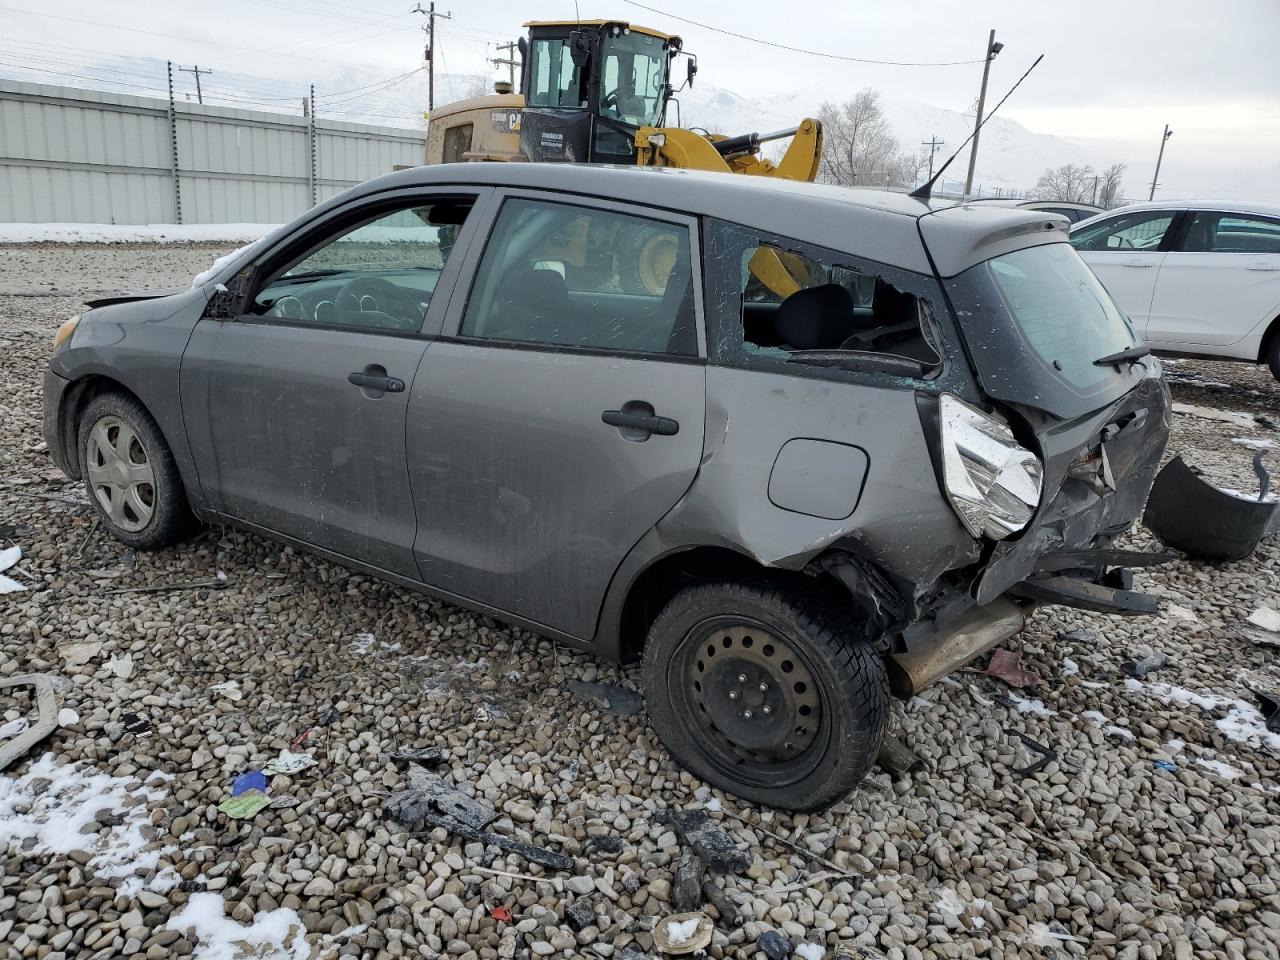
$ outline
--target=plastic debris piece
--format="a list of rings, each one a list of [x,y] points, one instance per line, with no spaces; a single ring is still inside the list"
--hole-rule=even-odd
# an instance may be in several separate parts
[[[1139,660],[1127,660],[1121,664],[1121,670],[1125,675],[1139,680],[1145,679],[1147,675],[1167,665],[1168,659],[1164,654],[1157,651]]]
[[[42,674],[25,674],[1,679],[0,689],[13,687],[30,686],[35,688],[35,703],[37,714],[34,724],[25,718],[20,718],[22,727],[6,737],[0,737],[3,744],[0,748],[0,770],[7,768],[12,762],[53,731],[57,724],[57,707],[52,678]]]
[[[140,738],[149,736],[153,731],[150,720],[135,713],[126,713],[121,716],[121,722],[126,733],[130,733]]]
[[[924,767],[923,760],[896,736],[886,735],[883,741],[875,762],[896,780],[905,778]]]
[[[1026,767],[1012,769],[1011,772],[1017,775],[1025,777],[1031,776],[1045,768],[1058,757],[1054,750],[1017,730],[1006,730],[1009,734],[1018,738],[1029,748],[1040,755],[1039,759]]]
[[[436,764],[444,761],[444,753],[442,748],[438,746],[415,748],[403,748],[390,754],[392,760],[404,762],[412,762],[422,764]]]
[[[663,952],[670,955],[682,955],[691,954],[703,949],[711,943],[713,928],[712,920],[702,913],[684,913],[669,916],[658,921],[652,932],[655,945]]]
[[[701,888],[705,872],[704,862],[695,851],[686,848],[682,852],[678,862],[672,887],[671,902],[675,909],[682,912],[696,911],[702,906]]]
[[[246,819],[251,818],[270,803],[270,798],[260,789],[249,789],[222,802],[217,809],[232,819]]]
[[[21,548],[15,545],[0,551],[0,571],[4,571],[15,565],[21,558]],[[27,590],[25,586],[19,582],[7,576],[0,574],[0,595]]]
[[[26,717],[20,717],[0,725],[0,740],[16,737],[26,732],[29,728],[30,724]]]
[[[1280,695],[1263,691],[1253,690],[1254,695],[1258,700],[1260,709],[1264,717],[1266,729],[1274,733],[1280,733]]]
[[[1177,766],[1173,762],[1165,760],[1153,760],[1153,766],[1161,770],[1172,773],[1177,771]]]
[[[1280,634],[1280,612],[1266,606],[1262,606],[1250,614],[1247,618],[1248,622],[1265,630]]]
[[[1158,474],[1152,488],[1142,521],[1164,543],[1192,557],[1218,561],[1240,560],[1248,557],[1265,537],[1280,531],[1280,508],[1275,501],[1246,499],[1218,488],[1193,472],[1180,457],[1174,457]],[[1255,469],[1259,474],[1264,494],[1269,482],[1261,460],[1255,460]]]
[[[492,918],[501,922],[510,922],[512,919],[512,914],[509,908],[502,906],[495,906],[490,908],[489,913]]]
[[[979,672],[1000,679],[1011,687],[1019,689],[1039,685],[1042,681],[1040,677],[1022,666],[1019,652],[1005,648],[998,648],[992,654],[986,668]]]
[[[296,753],[286,749],[281,751],[280,755],[266,764],[263,769],[263,773],[270,776],[281,774],[291,775],[309,767],[317,765],[315,758],[310,753]]]
[[[788,939],[776,930],[769,929],[762,932],[757,939],[756,944],[757,948],[771,960],[786,960],[793,954],[792,945]]]
[[[71,726],[79,722],[80,718],[78,712],[72,708],[64,708],[58,711],[57,718],[57,726],[62,727]]]
[[[740,916],[735,905],[731,902],[723,889],[711,878],[706,878],[702,884],[702,893],[704,900],[714,906],[719,915],[722,925],[730,929],[737,928],[740,924]]]
[[[587,927],[595,925],[597,921],[594,903],[588,898],[582,898],[575,901],[565,909],[565,922],[576,932],[580,932]]]
[[[108,667],[119,679],[128,679],[132,676],[134,669],[134,662],[131,654],[127,653],[119,656],[112,656],[108,662]]]
[[[250,790],[265,791],[267,786],[267,778],[262,771],[249,771],[236,776],[233,781],[231,793],[234,798]]]
[[[751,866],[752,856],[745,848],[736,843],[718,823],[710,818],[705,809],[682,810],[669,813],[669,819],[680,838],[699,855],[707,867],[716,872],[743,873]]]
[[[243,697],[243,693],[239,688],[239,683],[235,680],[227,680],[210,686],[210,690],[233,701],[240,701]]]
[[[392,795],[383,804],[383,809],[396,820],[407,825],[412,825],[428,816],[430,807],[434,806],[443,813],[477,830],[482,829],[499,816],[494,809],[461,793],[450,782],[414,763],[410,763],[406,772],[410,788]]]
[[[641,694],[616,684],[571,680],[566,685],[575,695],[594,704],[607,713],[620,716],[630,716],[640,714],[643,709],[643,699]]]
[[[980,693],[975,685],[970,684],[968,688],[970,694],[976,703],[987,708],[993,706],[994,701],[984,696]]]
[[[439,816],[426,812],[421,821],[428,827],[440,827],[463,838],[479,841],[519,855],[530,862],[559,871],[567,871],[573,868],[574,863],[571,858],[563,854],[513,840],[509,837],[491,833],[475,828],[452,817]]]
[[[74,667],[84,665],[97,656],[103,645],[101,641],[81,641],[62,645],[57,648],[57,652],[63,659],[67,667]]]

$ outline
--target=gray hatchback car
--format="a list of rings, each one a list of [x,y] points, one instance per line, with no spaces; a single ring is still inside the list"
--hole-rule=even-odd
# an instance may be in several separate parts
[[[139,549],[175,545],[199,523],[233,523],[613,659],[642,660],[647,713],[674,758],[697,775],[744,798],[785,808],[817,808],[839,799],[865,776],[883,741],[891,696],[907,697],[1018,631],[1035,602],[1127,613],[1154,610],[1124,568],[1150,559],[1112,546],[1140,515],[1168,435],[1168,400],[1160,369],[1067,241],[1065,220],[1038,212],[932,202],[886,193],[681,171],[522,164],[461,164],[401,171],[357,186],[218,264],[185,293],[101,300],[63,326],[45,381],[45,432],[53,459],[86,487],[107,528]]]

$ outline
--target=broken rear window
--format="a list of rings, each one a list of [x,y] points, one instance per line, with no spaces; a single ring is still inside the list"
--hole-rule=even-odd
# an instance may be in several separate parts
[[[736,365],[772,367],[804,365],[923,378],[936,374],[942,363],[930,305],[925,293],[931,281],[891,268],[881,268],[846,254],[772,236],[732,224],[714,221],[708,224],[708,288],[716,329],[713,333],[713,360]]]

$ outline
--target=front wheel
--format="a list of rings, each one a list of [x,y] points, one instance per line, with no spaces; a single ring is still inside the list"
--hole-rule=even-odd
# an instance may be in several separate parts
[[[672,599],[654,622],[646,643],[643,671],[647,712],[658,736],[680,764],[706,781],[744,799],[779,808],[809,810],[823,808],[842,798],[860,782],[876,759],[886,729],[890,694],[882,659],[850,635],[849,626],[827,611],[823,601],[798,592],[740,582],[687,587]]]
[[[1271,372],[1276,379],[1280,381],[1280,330],[1276,330],[1271,338],[1269,346],[1267,359]]]

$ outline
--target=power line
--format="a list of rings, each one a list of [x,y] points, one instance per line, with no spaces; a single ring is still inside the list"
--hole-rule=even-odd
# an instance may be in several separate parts
[[[714,32],[778,49],[834,60],[876,65],[924,67],[934,67],[967,65],[984,62],[979,59],[933,62],[898,61],[854,57],[807,49],[758,38],[676,15],[633,0],[622,0],[630,5],[659,15]]]

